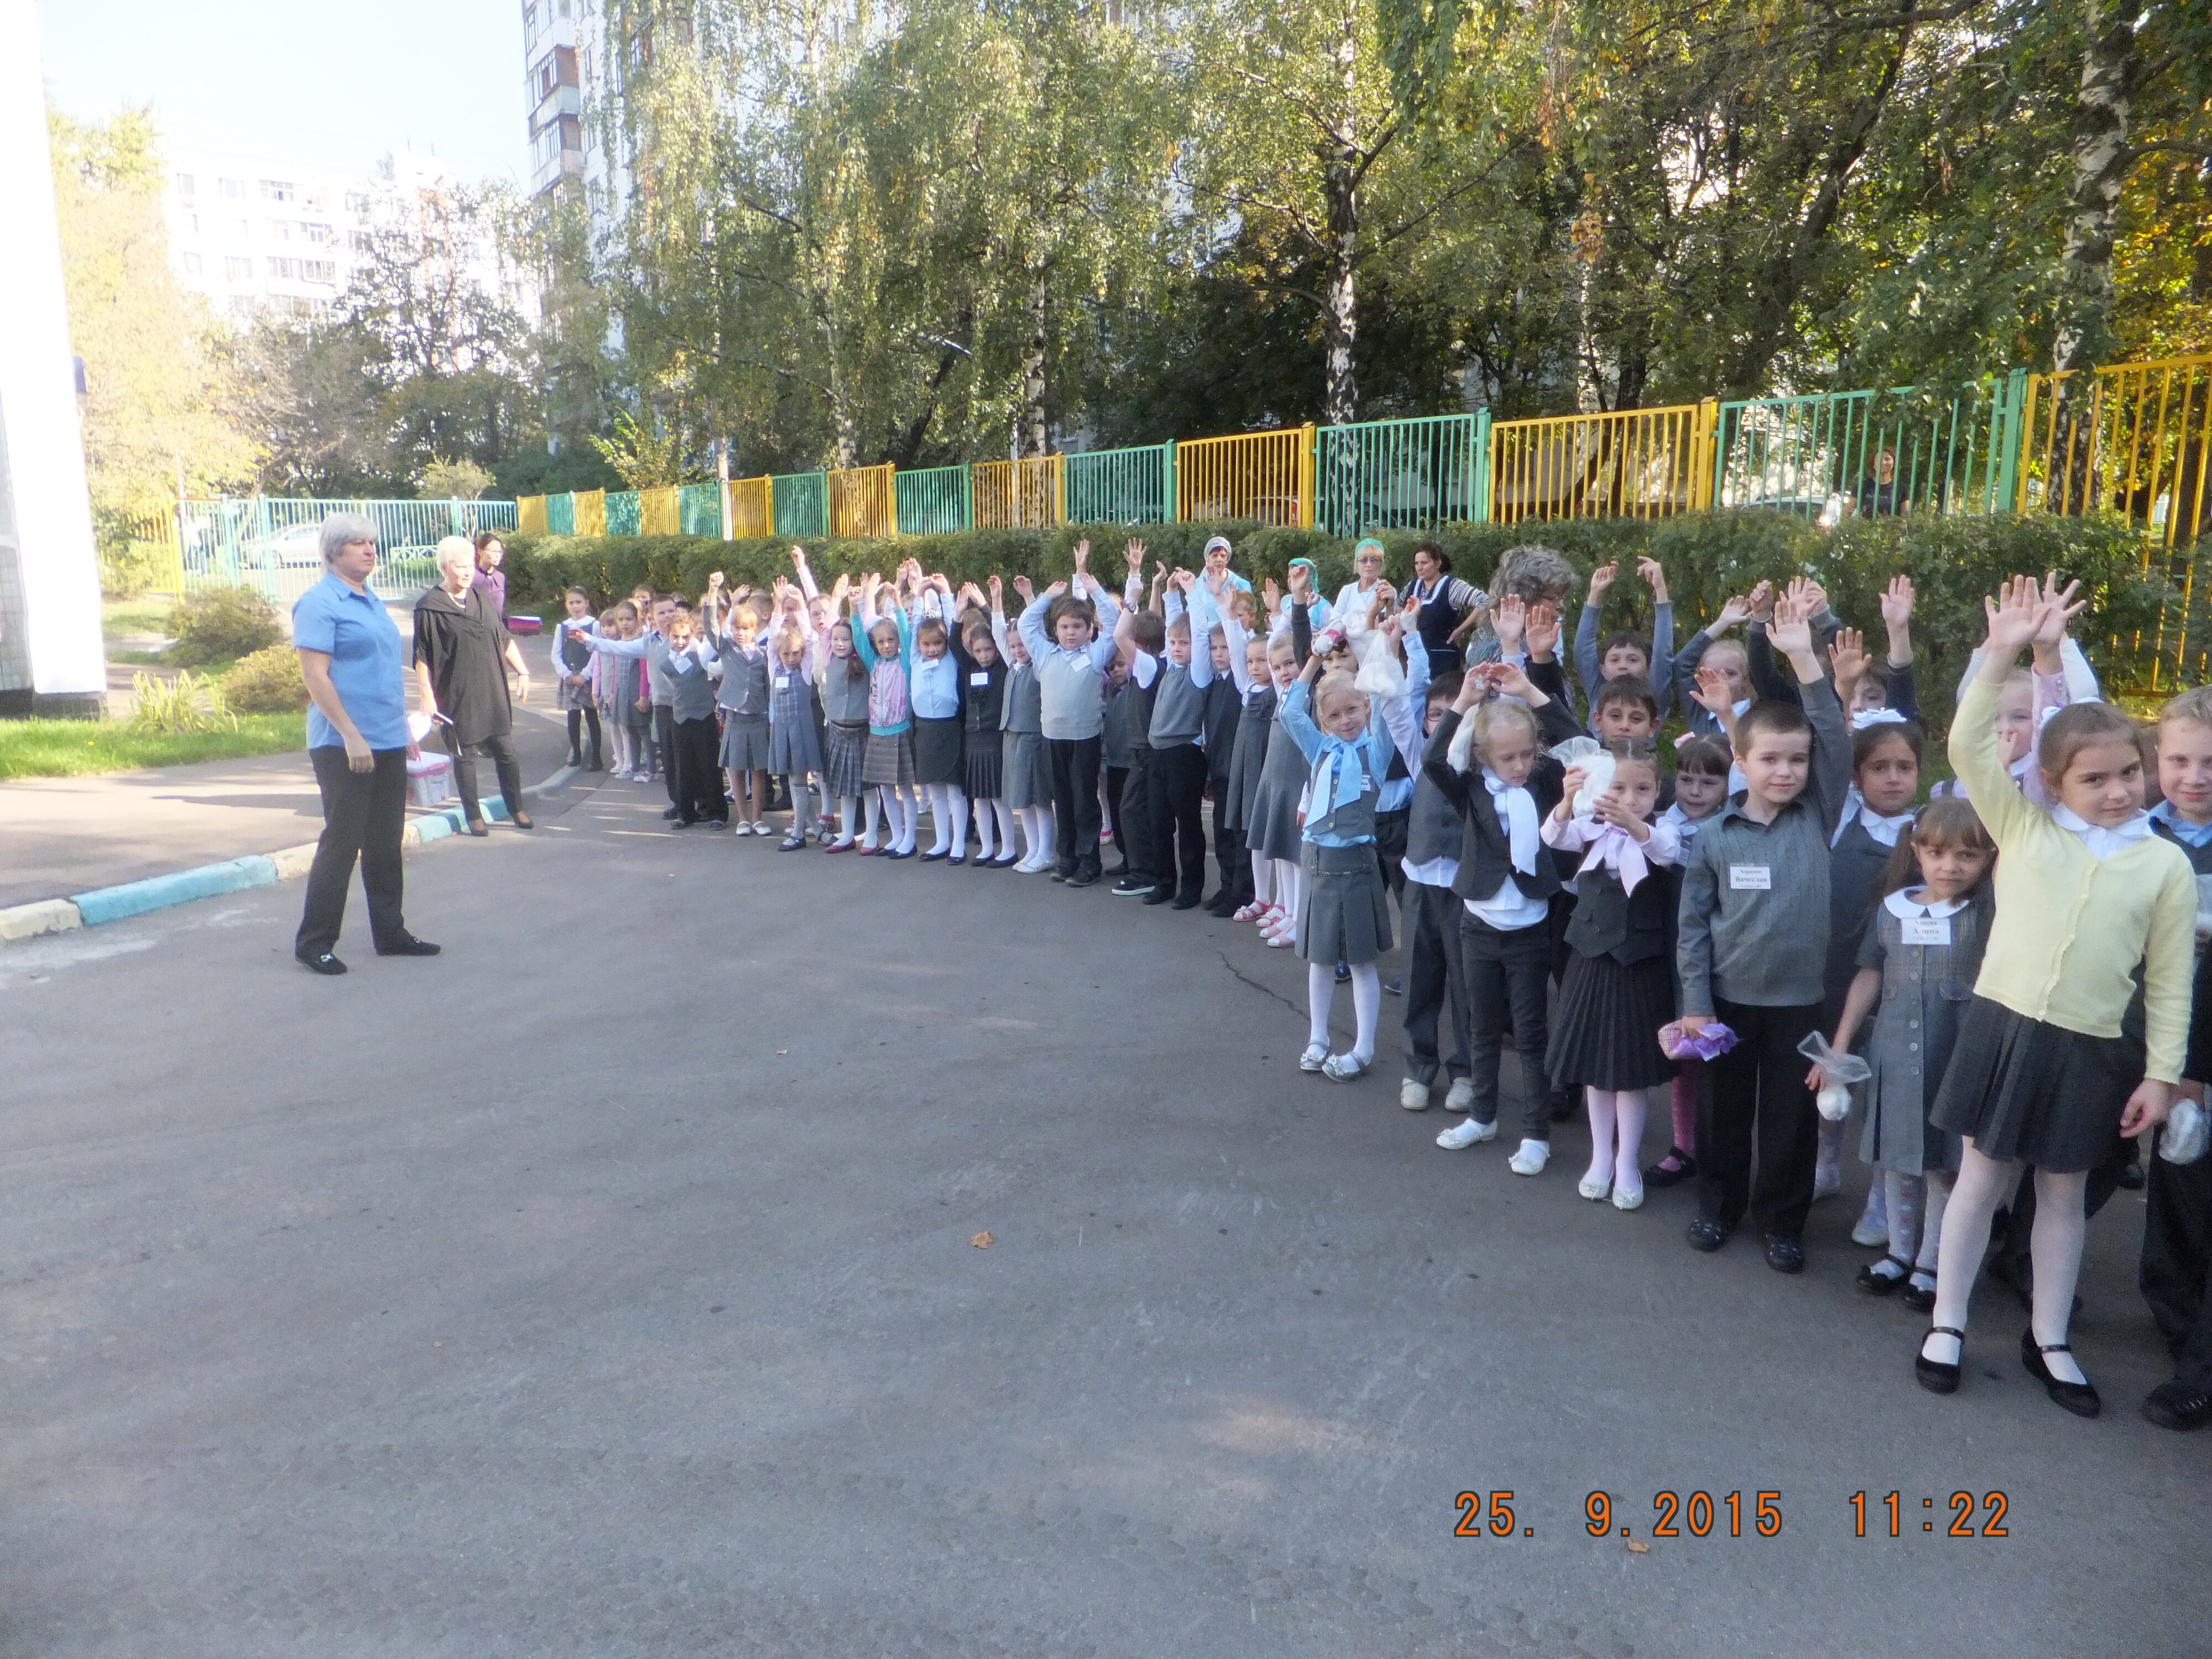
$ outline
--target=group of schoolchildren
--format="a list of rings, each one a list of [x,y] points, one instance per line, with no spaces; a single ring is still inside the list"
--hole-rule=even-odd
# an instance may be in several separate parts
[[[1246,921],[1307,963],[1310,1028],[1300,1068],[1344,1083],[1372,1070],[1385,991],[1404,997],[1402,1106],[1465,1113],[1437,1142],[1455,1152],[1497,1138],[1501,1048],[1510,1031],[1522,1075],[1515,1174],[1543,1173],[1553,1122],[1581,1106],[1593,1147],[1577,1192],[1632,1212],[1652,1187],[1697,1182],[1692,1248],[1718,1251],[1747,1218],[1773,1269],[1799,1273],[1809,1210],[1838,1188],[1849,1117],[1875,1176],[1852,1238],[1884,1253],[1856,1275],[1860,1289],[1931,1316],[1914,1374],[1936,1393],[1959,1388],[1967,1300],[1985,1260],[2030,1305],[2021,1362],[2060,1406],[2087,1416],[2100,1404],[2066,1343],[2087,1220],[2120,1185],[2149,1186],[2142,1284],[2178,1365],[2142,1409],[2172,1429],[2212,1422],[2212,1160],[2139,1162],[2136,1140],[2212,1073],[2212,1000],[2193,988],[2212,881],[2212,686],[2175,698],[2150,732],[2106,702],[2067,625],[2081,607],[2071,586],[2017,577],[1993,600],[1949,732],[1954,779],[1923,796],[1909,580],[1881,594],[1879,654],[1807,578],[1734,598],[1677,653],[1664,571],[1644,560],[1653,631],[1600,635],[1614,568],[1593,572],[1566,666],[1561,610],[1581,578],[1553,550],[1516,548],[1479,593],[1427,543],[1403,595],[1384,580],[1379,543],[1355,549],[1356,580],[1327,602],[1307,560],[1255,592],[1215,537],[1197,572],[1153,567],[1133,540],[1118,598],[1075,556],[1073,575],[1005,611],[1001,580],[958,586],[915,565],[820,589],[798,548],[792,575],[757,595],[714,577],[698,609],[645,590],[596,617],[579,589],[550,645],[575,760],[639,779],[665,773],[672,822],[766,836],[771,776],[789,793],[782,848],[1013,870]],[[1668,1093],[1668,1149],[1642,1164],[1648,1099]],[[1351,984],[1355,1040],[1332,1052],[1334,988]],[[1382,979],[1381,961],[1401,934],[1403,978]],[[1204,898],[1210,793],[1217,891]],[[1689,729],[1665,745],[1661,727],[1679,702]]]

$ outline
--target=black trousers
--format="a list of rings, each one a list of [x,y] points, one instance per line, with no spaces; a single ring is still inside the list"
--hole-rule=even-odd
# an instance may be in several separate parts
[[[510,815],[526,809],[521,775],[510,733],[501,733],[467,745],[459,741],[455,727],[441,727],[446,750],[452,758],[455,787],[460,797],[466,818],[473,822],[483,819],[475,757],[480,753],[493,762],[501,793]]]
[[[1254,896],[1249,853],[1241,835],[1228,830],[1224,823],[1229,799],[1229,785],[1226,778],[1209,780],[1213,793],[1212,817],[1212,835],[1219,880],[1219,890],[1241,904],[1249,902]]]
[[[682,806],[674,761],[675,741],[673,713],[671,706],[656,702],[653,708],[653,727],[658,762],[672,806]]]
[[[1206,852],[1202,811],[1208,758],[1196,743],[1182,743],[1152,750],[1153,786],[1148,796],[1151,836],[1154,847],[1154,877],[1164,884],[1172,878],[1178,896],[1200,897],[1204,883]]]
[[[1124,824],[1124,792],[1129,777],[1130,768],[1108,765],[1103,769],[1107,816],[1110,823],[1113,839],[1123,866],[1128,866],[1130,855]]]
[[[1697,1151],[1700,1217],[1732,1229],[1748,1212],[1763,1234],[1800,1238],[1811,1207],[1817,1146],[1817,1114],[1805,1079],[1809,1067],[1797,1045],[1820,1024],[1820,1004],[1760,1007],[1715,999],[1716,1017],[1738,1036],[1736,1046],[1705,1066],[1711,1088],[1700,1101]]]
[[[356,860],[360,866],[374,943],[381,949],[395,945],[407,937],[401,912],[404,880],[401,838],[404,823],[407,776],[405,749],[375,750],[373,772],[353,773],[342,745],[309,750],[322,800],[325,823],[308,877],[302,920],[295,940],[295,951],[306,957],[332,951],[340,936],[346,901]]]
[[[1161,878],[1151,819],[1151,797],[1156,786],[1155,753],[1147,745],[1134,748],[1124,787],[1121,803],[1122,820],[1126,829],[1125,855],[1133,874],[1157,879]]]
[[[712,715],[694,720],[672,720],[672,758],[668,772],[681,822],[689,824],[709,819],[727,823],[730,812],[729,802],[725,799],[718,757],[718,727]]]
[[[1503,1035],[1510,1020],[1520,1065],[1523,1139],[1548,1142],[1551,1131],[1550,1089],[1545,1069],[1547,1034],[1547,983],[1550,945],[1548,927],[1543,921],[1520,930],[1498,930],[1474,916],[1461,903],[1459,922],[1468,1021],[1468,1074],[1475,1094],[1469,1115],[1478,1122],[1493,1123],[1498,1116],[1500,1057]]]
[[[1442,1069],[1454,1080],[1470,1075],[1471,1031],[1460,919],[1465,913],[1463,902],[1450,890],[1416,882],[1407,884],[1402,906],[1407,938],[1404,1019],[1405,1077],[1424,1084],[1433,1084]],[[1440,1052],[1441,1028],[1449,1035],[1449,1052]]]
[[[1095,736],[1079,739],[1044,739],[1052,785],[1056,867],[1064,875],[1096,874],[1101,867],[1098,839],[1100,812],[1097,782],[1101,738]]]
[[[2175,1165],[2153,1155],[2147,1159],[2146,1221],[2138,1281],[2157,1325],[2176,1361],[2175,1379],[2200,1389],[2212,1388],[2212,1154],[2188,1164]]]
[[[603,769],[603,744],[601,724],[596,708],[585,707],[568,711],[568,730],[571,756],[592,770]],[[588,754],[581,747],[580,739],[587,722],[590,741]]]

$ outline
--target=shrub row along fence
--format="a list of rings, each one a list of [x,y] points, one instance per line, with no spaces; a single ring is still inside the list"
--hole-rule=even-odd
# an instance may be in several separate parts
[[[1486,412],[1261,432],[1136,447],[902,471],[887,465],[738,480],[724,485],[523,498],[519,527],[556,533],[865,538],[1091,524],[1154,525],[1234,520],[1350,537],[1380,530],[1619,517],[1655,519],[1729,507],[1767,507],[1822,520],[1934,512],[2118,512],[2161,546],[2187,548],[2212,524],[2212,353],[2069,374],[2012,374],[1955,392],[1857,391],[1504,421]]]

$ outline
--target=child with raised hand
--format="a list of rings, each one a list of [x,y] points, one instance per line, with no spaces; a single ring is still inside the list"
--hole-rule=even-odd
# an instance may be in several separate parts
[[[566,628],[553,629],[550,647],[556,711],[566,713],[569,750],[568,765],[598,772],[605,769],[602,728],[591,682],[592,653]],[[598,623],[590,612],[589,597],[580,587],[570,587],[563,597],[568,621],[583,623],[586,634],[597,631]],[[587,722],[590,742],[587,755],[580,742]]]
[[[864,751],[862,775],[865,784],[881,789],[890,841],[880,855],[902,860],[915,856],[919,814],[908,678],[905,657],[912,647],[912,627],[906,608],[894,601],[885,614],[878,612],[876,599],[885,586],[881,575],[872,574],[862,582],[854,645],[870,678],[869,731]],[[860,850],[864,856],[877,852],[865,840]]]
[[[795,607],[781,614],[771,649],[775,660],[769,686],[771,770],[784,779],[792,806],[792,822],[779,851],[802,851],[814,821],[814,802],[809,783],[824,770],[825,762],[816,717],[819,642],[811,632],[811,619],[805,611]]]
[[[1540,844],[1540,822],[1560,799],[1565,769],[1543,750],[1574,734],[1574,720],[1563,703],[1533,685],[1518,665],[1500,661],[1468,671],[1455,705],[1431,730],[1422,769],[1453,807],[1460,823],[1460,847],[1453,890],[1462,902],[1461,947],[1469,1014],[1469,1117],[1437,1137],[1439,1146],[1455,1151],[1496,1137],[1502,1033],[1510,1017],[1522,1066],[1522,1137],[1510,1165],[1516,1174],[1539,1175],[1548,1159],[1552,1095],[1541,1066],[1547,1045],[1546,1004],[1552,949],[1549,902],[1563,884],[1556,864]],[[1525,604],[1510,593],[1498,604],[1497,621],[1516,635],[1525,622]]]
[[[1299,955],[1309,965],[1310,1042],[1299,1060],[1301,1069],[1340,1083],[1352,1081],[1370,1069],[1382,999],[1376,959],[1392,943],[1388,901],[1374,848],[1374,816],[1385,758],[1371,726],[1370,701],[1345,673],[1322,675],[1321,656],[1312,656],[1283,700],[1277,720],[1310,763],[1309,807],[1304,830],[1302,891],[1295,937]],[[1349,963],[1356,1023],[1354,1045],[1345,1054],[1330,1053],[1329,1030],[1335,963]]]
[[[1249,801],[1246,839],[1255,872],[1255,889],[1264,880],[1272,895],[1268,903],[1253,920],[1271,948],[1288,948],[1294,941],[1301,876],[1299,862],[1307,766],[1299,748],[1280,721],[1280,707],[1309,653],[1301,649],[1307,638],[1302,619],[1294,629],[1267,641],[1267,669],[1275,692],[1275,712],[1260,776]]]
[[[1735,752],[1746,778],[1745,792],[1699,831],[1684,866],[1677,950],[1686,1036],[1718,1020],[1735,1033],[1736,1046],[1709,1064],[1711,1088],[1697,1129],[1700,1212],[1688,1230],[1688,1243],[1701,1252],[1720,1249],[1747,1211],[1760,1228],[1768,1266],[1790,1274],[1803,1268],[1802,1236],[1813,1197],[1816,1115],[1797,1047],[1820,1024],[1831,902],[1829,844],[1840,817],[1850,775],[1844,718],[1814,647],[1808,601],[1792,594],[1778,605],[1771,638],[1797,675],[1803,704],[1759,702],[1737,720]],[[1754,1142],[1758,1150],[1758,1182],[1751,1179]]]
[[[592,653],[588,656],[587,681],[613,755],[611,777],[622,781],[645,775],[641,734],[649,731],[652,705],[641,662]],[[635,637],[637,631],[636,612],[627,600],[600,613],[595,632],[612,638]]]
[[[1212,649],[1195,633],[1190,596],[1198,590],[1195,573],[1177,569],[1169,578],[1163,655],[1143,647],[1135,641],[1134,618],[1125,616],[1116,623],[1116,640],[1134,685],[1147,695],[1153,711],[1146,735],[1150,747],[1151,785],[1147,795],[1156,890],[1143,900],[1148,906],[1171,902],[1176,910],[1195,908],[1202,901],[1205,853],[1202,812],[1208,763],[1203,749],[1205,694],[1212,677]]]
[[[991,868],[1039,874],[1053,866],[1055,840],[1053,830],[1052,779],[1042,737],[1041,687],[1026,636],[1018,626],[1009,626],[994,616],[994,637],[1010,662],[1002,720],[1002,798],[1021,827],[1026,845],[1018,858],[1011,838],[1003,842]],[[1018,575],[1012,580],[1025,611],[1037,600],[1028,578]]]
[[[856,625],[842,617],[832,621],[828,631],[828,653],[818,685],[825,719],[823,780],[825,804],[834,801],[838,817],[838,836],[824,844],[823,852],[835,854],[858,848],[872,854],[875,845],[876,799],[864,778],[866,748],[869,734],[872,678],[856,647]],[[863,823],[863,796],[866,798],[866,817]]]
[[[1917,683],[1910,629],[1916,595],[1911,578],[1899,574],[1880,596],[1880,607],[1888,640],[1885,659],[1877,665],[1856,630],[1840,629],[1831,648],[1832,655],[1847,637],[1856,652],[1849,668],[1842,659],[1835,662],[1835,677],[1839,697],[1854,729],[1893,720],[1917,720]]]
[[[1934,1304],[1939,1236],[1950,1177],[1959,1164],[1959,1139],[1929,1121],[1986,945],[1995,902],[1989,879],[1996,849],[1972,807],[1960,799],[1931,801],[1892,852],[1878,884],[1885,896],[1860,934],[1855,973],[1834,1025],[1831,1049],[1845,1054],[1874,1018],[1864,1049],[1873,1073],[1865,1085],[1866,1116],[1860,1152],[1884,1193],[1884,1257],[1860,1271],[1856,1284],[1872,1296],[1898,1294],[1910,1306],[1924,1312]],[[1816,1090],[1824,1080],[1816,1066],[1807,1079]]]
[[[1986,605],[1990,629],[1984,654],[1951,727],[1950,755],[1998,849],[1996,915],[1984,961],[1930,1121],[1964,1138],[1959,1172],[1942,1223],[1933,1322],[1916,1356],[1916,1377],[1936,1393],[1959,1387],[1965,1316],[1995,1211],[2026,1164],[2034,1165],[2032,1323],[2021,1340],[2022,1364],[2059,1406],[2090,1416],[2100,1405],[2066,1340],[2085,1228],[2086,1176],[2118,1133],[2130,1138],[2165,1120],[2182,1073],[2194,968],[2196,882],[2187,857],[2154,830],[2142,806],[2142,765],[2133,721],[2107,703],[2075,703],[2051,717],[2039,735],[2035,762],[2054,804],[2048,811],[2015,793],[2001,760],[1993,721],[2002,684],[2021,648],[2034,641],[2062,604],[2023,576]],[[2140,967],[2144,1036],[2129,1035],[2129,1013]]]
[[[1005,630],[1002,585],[998,575],[989,578],[990,596],[988,618],[975,611],[963,611],[954,646],[960,662],[965,790],[973,811],[977,837],[975,868],[995,867],[1001,847],[1007,862],[1013,862],[1014,817],[1004,797],[1004,727],[1007,690],[1012,669],[996,642]],[[959,851],[951,862],[962,862]]]
[[[1577,800],[1591,775],[1579,766],[1566,772],[1559,800],[1540,831],[1547,847],[1586,854],[1577,873],[1575,908],[1565,934],[1571,954],[1547,1051],[1547,1066],[1555,1088],[1581,1087],[1590,1126],[1593,1158],[1577,1189],[1583,1198],[1632,1211],[1644,1201],[1639,1161],[1648,1090],[1668,1080],[1673,1072],[1656,1035],[1674,1015],[1674,987],[1668,956],[1671,886],[1660,869],[1675,863],[1680,843],[1671,825],[1654,820],[1661,784],[1657,755],[1649,743],[1623,738],[1606,745],[1613,774],[1589,812],[1577,814]]]
[[[920,855],[924,862],[965,861],[968,812],[963,739],[963,666],[955,647],[954,629],[958,624],[955,592],[942,573],[923,579],[919,592],[931,611],[915,623],[908,678],[913,711],[916,787],[929,801],[934,836],[933,849]]]
[[[1592,708],[1595,729],[1596,697],[1607,683],[1622,678],[1639,678],[1651,685],[1659,720],[1664,718],[1672,677],[1673,617],[1663,567],[1648,556],[1638,556],[1638,574],[1650,590],[1653,603],[1652,631],[1649,645],[1632,632],[1616,631],[1600,641],[1598,632],[1605,602],[1620,574],[1617,562],[1609,562],[1592,571],[1573,641],[1574,665]]]
[[[1402,869],[1405,883],[1401,916],[1407,935],[1404,1025],[1405,1068],[1399,1103],[1407,1110],[1426,1110],[1438,1075],[1449,1076],[1445,1109],[1465,1113],[1474,1102],[1471,1073],[1471,1024],[1462,943],[1461,902],[1454,890],[1462,835],[1455,807],[1423,767],[1415,777]],[[1431,680],[1423,699],[1420,754],[1443,715],[1453,707],[1464,683],[1462,673],[1452,672]]]
[[[719,759],[727,774],[737,811],[736,834],[765,836],[771,833],[765,821],[769,775],[773,768],[769,719],[771,657],[761,632],[759,614],[749,602],[750,589],[726,590],[724,572],[709,574],[701,632],[702,650],[720,684],[716,699],[722,721]]]
[[[1673,659],[1674,690],[1692,732],[1718,736],[1725,731],[1721,720],[1698,692],[1699,671],[1709,668],[1720,676],[1732,717],[1748,708],[1752,701],[1748,656],[1743,643],[1724,637],[1770,601],[1771,584],[1762,580],[1747,595],[1729,598],[1710,627],[1697,633]]]
[[[1233,600],[1219,607],[1228,671],[1239,699],[1239,711],[1221,795],[1216,843],[1233,843],[1242,904],[1232,908],[1232,920],[1255,921],[1267,908],[1273,893],[1273,871],[1267,860],[1250,853],[1249,836],[1274,723],[1276,696],[1265,635],[1253,629],[1251,609]]]
[[[1103,666],[1115,648],[1110,635],[1119,608],[1086,566],[1091,546],[1086,538],[1076,545],[1071,581],[1054,584],[1024,608],[1018,629],[1036,672],[1054,837],[1050,860],[1036,869],[1051,868],[1058,878],[1079,887],[1094,884],[1100,877],[1098,769],[1103,714]]]
[[[1679,915],[1682,874],[1680,865],[1703,827],[1713,821],[1729,799],[1734,761],[1728,744],[1717,737],[1686,732],[1676,743],[1673,801],[1661,817],[1674,830],[1680,847],[1676,866],[1666,871],[1673,914]],[[1642,1175],[1645,1188],[1664,1188],[1696,1176],[1697,1121],[1705,1083],[1705,1060],[1693,1054],[1676,1060],[1669,1091],[1671,1140],[1668,1152]]]

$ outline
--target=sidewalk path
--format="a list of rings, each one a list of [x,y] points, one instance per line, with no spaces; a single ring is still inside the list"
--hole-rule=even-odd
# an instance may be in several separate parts
[[[267,853],[314,840],[322,829],[319,798],[307,757],[301,752],[89,776],[11,781],[0,784],[0,907],[73,895],[222,860]],[[535,706],[517,708],[515,740],[526,785],[541,781],[563,764],[567,752],[564,717]],[[496,793],[489,762],[479,762],[479,787]]]

